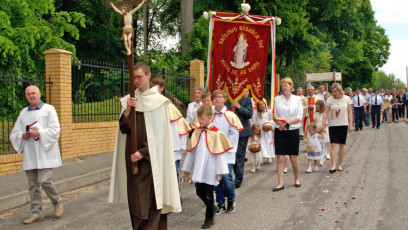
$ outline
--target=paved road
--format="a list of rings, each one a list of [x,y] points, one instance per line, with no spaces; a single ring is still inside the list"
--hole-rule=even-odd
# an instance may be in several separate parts
[[[321,166],[320,171],[310,174],[304,173],[307,163],[302,156],[300,160],[302,172],[300,176],[302,187],[297,190],[293,185],[293,175],[290,170],[285,176],[285,190],[272,194],[271,189],[277,185],[276,164],[262,166],[261,171],[254,174],[248,172],[249,167],[247,167],[242,187],[237,190],[237,208],[234,214],[222,214],[215,219],[216,225],[211,229],[336,229],[407,229],[408,221],[406,210],[408,203],[406,194],[408,190],[407,144],[408,130],[406,123],[382,125],[381,130],[367,128],[362,131],[349,134],[345,160],[343,167],[344,171],[329,175],[328,170],[330,165]],[[22,224],[22,220],[30,215],[28,204],[0,215],[0,228],[9,230],[22,229],[131,229],[129,222],[127,204],[109,204],[107,201],[109,182],[105,181],[98,184],[63,194],[65,212],[62,219],[53,222],[52,215],[53,209],[47,200],[44,206],[46,217],[45,221],[27,226]],[[204,206],[196,195],[193,185],[181,184],[181,194],[183,202],[183,213],[169,215],[169,229],[199,229],[204,219]]]

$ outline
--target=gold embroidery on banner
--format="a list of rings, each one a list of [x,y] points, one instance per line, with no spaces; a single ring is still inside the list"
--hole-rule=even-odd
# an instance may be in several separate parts
[[[217,89],[221,89],[222,90],[225,83],[222,79],[222,76],[220,75],[218,75],[216,83]]]
[[[257,97],[259,97],[262,85],[261,84],[260,78],[258,76],[256,84],[255,82],[252,83],[253,89],[253,90],[257,91],[256,92]]]
[[[236,76],[235,81],[232,81],[229,76],[227,79],[229,82],[231,86],[230,86],[232,94],[235,96],[241,92],[245,85],[248,80],[249,79],[243,79],[242,82],[239,82],[239,78],[237,77]]]

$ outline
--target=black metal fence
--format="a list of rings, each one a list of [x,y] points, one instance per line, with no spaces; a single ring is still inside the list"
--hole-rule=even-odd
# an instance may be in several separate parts
[[[25,88],[29,85],[36,85],[40,89],[41,93],[41,98],[45,103],[47,94],[46,89],[50,89],[52,83],[50,77],[41,76],[25,75],[21,75],[10,73],[4,73],[0,72],[0,112],[1,116],[0,121],[1,130],[0,141],[0,155],[6,154],[15,153],[13,149],[9,140],[9,137],[15,122],[19,114],[23,108],[29,106],[25,97]],[[48,83],[49,87],[45,87]],[[48,98],[49,102],[51,98]]]
[[[89,61],[86,60],[72,63],[72,104],[73,122],[87,122],[110,121],[117,119],[120,112],[120,108],[119,99],[126,93],[128,86],[128,72],[124,63],[115,64]]]
[[[120,113],[120,98],[128,94],[129,79],[128,68],[124,62],[116,64],[83,60],[83,61],[72,63],[72,104],[73,122],[91,122],[110,121],[117,120]],[[188,104],[190,101],[190,82],[193,80],[188,77],[168,75],[163,68],[162,73],[158,74],[152,73],[152,75],[158,75],[164,78],[165,82],[165,94],[178,108],[185,116]]]
[[[171,100],[174,105],[180,110],[184,117],[186,117],[187,109],[188,105],[190,102],[190,86],[193,85],[195,79],[193,79],[187,76],[181,76],[167,75],[164,68],[161,74],[152,74],[155,75],[162,76],[165,81],[165,86],[164,95]]]

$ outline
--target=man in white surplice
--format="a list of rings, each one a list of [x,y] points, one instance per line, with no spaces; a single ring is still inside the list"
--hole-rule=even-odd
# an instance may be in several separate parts
[[[26,172],[29,188],[29,193],[31,200],[31,208],[32,216],[24,221],[24,224],[31,224],[45,219],[42,211],[42,198],[40,188],[41,186],[55,207],[54,213],[57,218],[62,217],[63,209],[61,199],[51,179],[52,169],[62,165],[58,143],[58,139],[60,134],[60,126],[57,114],[54,106],[41,102],[41,93],[37,86],[30,85],[26,88],[25,93],[29,106],[22,110],[15,124],[10,136],[10,140],[15,150],[19,153],[23,152],[22,169]]]

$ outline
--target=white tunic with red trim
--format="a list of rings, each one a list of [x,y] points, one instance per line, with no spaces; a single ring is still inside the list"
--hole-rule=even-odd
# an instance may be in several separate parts
[[[188,152],[183,164],[182,171],[190,172],[194,166],[194,171],[192,177],[192,181],[196,183],[204,183],[215,186],[219,184],[216,178],[218,174],[228,174],[229,172],[227,163],[222,155],[232,148],[226,136],[214,126],[210,125],[208,129],[196,129],[193,134],[194,135],[199,135],[199,139],[195,141],[192,137],[189,143],[187,149]],[[197,143],[190,143],[193,141]],[[215,150],[222,150],[220,151],[213,151]],[[222,143],[223,146],[219,145]]]
[[[187,139],[188,133],[192,130],[188,125],[186,121],[182,115],[179,111],[174,105],[170,103],[169,106],[170,121],[170,125],[173,143],[173,146],[175,161],[181,160],[182,158],[182,154],[183,150],[186,150]]]
[[[224,154],[224,158],[225,157],[228,164],[235,164],[236,158],[236,154],[238,145],[239,137],[239,132],[243,130],[243,127],[239,119],[236,114],[229,110],[224,106],[222,110],[218,112],[213,106],[213,111],[214,115],[212,120],[212,124],[225,134],[227,136],[233,147],[233,148]]]

